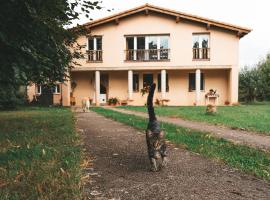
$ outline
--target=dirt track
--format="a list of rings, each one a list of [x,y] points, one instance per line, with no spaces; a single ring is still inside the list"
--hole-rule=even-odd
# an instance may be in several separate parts
[[[180,148],[176,148],[173,144],[169,144],[169,164],[166,170],[155,173],[149,171],[149,162],[147,156],[145,138],[144,134],[131,127],[122,124],[103,117],[93,112],[87,113],[76,113],[77,121],[77,125],[82,134],[86,149],[93,159],[93,167],[87,170],[91,178],[91,182],[86,186],[85,191],[89,199],[119,199],[123,200],[144,199],[152,199],[159,200],[172,199],[176,200],[181,199],[254,199],[269,199],[270,195],[270,184],[251,175],[247,175],[215,161],[210,160],[201,156]]]

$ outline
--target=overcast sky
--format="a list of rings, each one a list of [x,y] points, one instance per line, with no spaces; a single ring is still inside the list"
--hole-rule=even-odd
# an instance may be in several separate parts
[[[171,9],[205,17],[246,27],[253,29],[252,32],[240,40],[240,66],[242,67],[246,65],[252,66],[265,56],[270,50],[270,0],[219,0],[103,0],[103,4],[106,8],[101,11],[95,11],[90,14],[92,19],[97,19],[106,16],[147,3]],[[89,21],[89,20],[82,18],[77,23],[82,24]],[[114,9],[111,13],[105,10],[113,8]]]

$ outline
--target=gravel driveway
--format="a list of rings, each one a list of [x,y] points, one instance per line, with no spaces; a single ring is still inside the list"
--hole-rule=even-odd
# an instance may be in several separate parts
[[[159,200],[174,199],[172,200],[187,199],[216,199],[220,200],[225,199],[269,199],[270,195],[270,184],[251,175],[247,175],[216,161],[210,160],[202,156],[177,147],[169,143],[169,163],[166,169],[155,173],[149,171],[149,165],[144,134],[133,128],[111,120],[97,114],[91,111],[87,113],[76,113],[77,122],[77,126],[81,133],[83,138],[86,150],[93,161],[93,166],[86,171],[90,176],[90,181],[85,188],[85,195],[90,199],[113,199],[134,200],[132,199],[145,200],[152,199]]]

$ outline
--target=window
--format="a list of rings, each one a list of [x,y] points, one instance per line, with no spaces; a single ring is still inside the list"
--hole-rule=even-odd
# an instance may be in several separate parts
[[[57,85],[53,87],[53,93],[56,94],[60,94],[60,84],[57,84]]]
[[[139,74],[133,74],[133,90],[134,92],[138,92],[139,90]]]
[[[189,91],[192,91],[196,90],[196,74],[194,73],[189,73]],[[201,79],[200,82],[201,80],[200,88],[201,86],[200,90],[204,90],[204,75],[205,74],[201,73]]]
[[[158,92],[161,92],[161,73],[159,73],[158,76]],[[169,84],[168,75],[166,72],[166,92],[169,92],[169,85],[168,82]]]
[[[88,55],[88,60],[91,61],[102,61],[102,37],[98,36],[94,37],[92,37],[88,38],[88,47],[87,51]]]
[[[156,36],[150,36],[152,37],[148,37],[148,42],[149,56],[149,60],[156,60],[158,59],[158,55],[157,46],[158,41]]]
[[[40,85],[36,85],[36,94],[39,94],[39,96],[42,92],[42,86]]]
[[[193,59],[209,59],[210,57],[210,48],[209,39],[210,35],[208,34],[193,34]]]
[[[168,60],[169,58],[169,36],[167,35],[157,36],[159,35],[152,35],[150,36],[130,36],[126,37],[126,60],[133,61],[147,61],[164,60]]]
[[[160,39],[160,58],[161,60],[168,59],[169,57],[169,53],[168,48],[169,50],[169,45],[168,40],[169,42],[169,37],[167,36],[161,36]]]
[[[127,59],[134,60],[134,51],[135,53],[134,48],[134,38],[132,37],[127,37],[126,40],[126,49],[128,50],[127,53]]]

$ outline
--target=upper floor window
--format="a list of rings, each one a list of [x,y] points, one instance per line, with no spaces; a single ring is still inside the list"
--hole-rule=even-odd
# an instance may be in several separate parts
[[[126,39],[126,60],[129,61],[152,61],[169,60],[169,36],[167,35],[161,35],[159,36],[153,35],[151,36],[127,36]]]
[[[88,38],[87,45],[87,51],[88,61],[102,61],[102,37],[100,36],[96,36]]]
[[[209,40],[210,36],[208,33],[199,34],[201,33],[197,33],[193,34],[193,59],[196,60],[205,60],[210,59],[210,44]]]

